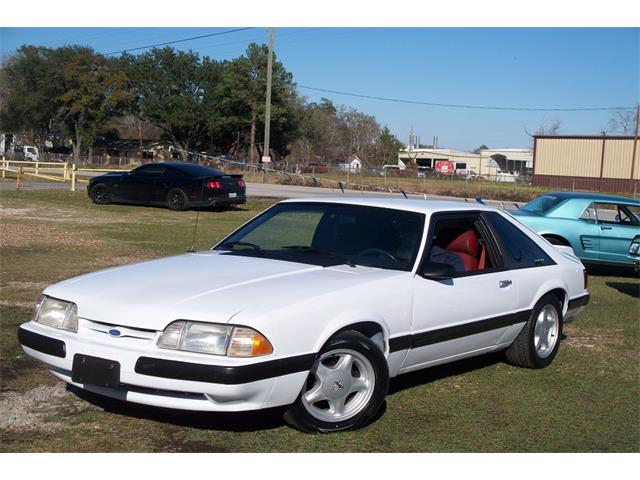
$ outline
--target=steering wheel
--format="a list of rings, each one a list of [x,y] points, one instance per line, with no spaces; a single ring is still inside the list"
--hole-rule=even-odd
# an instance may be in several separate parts
[[[395,262],[397,262],[398,261],[396,257],[391,254],[390,253],[378,248],[368,248],[358,253],[358,256],[370,256],[371,254],[375,255],[379,257],[385,257]]]

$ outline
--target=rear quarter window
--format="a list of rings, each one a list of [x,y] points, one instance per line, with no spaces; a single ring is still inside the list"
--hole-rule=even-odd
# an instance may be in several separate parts
[[[550,265],[555,263],[547,254],[516,225],[498,213],[494,212],[489,212],[486,217],[495,235],[507,266],[510,268],[526,268]]]

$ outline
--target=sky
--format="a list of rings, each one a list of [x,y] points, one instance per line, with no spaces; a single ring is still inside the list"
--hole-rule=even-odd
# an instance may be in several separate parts
[[[386,125],[406,144],[411,127],[423,144],[430,144],[433,136],[438,136],[438,146],[471,151],[483,143],[491,148],[530,148],[532,140],[525,131],[533,132],[544,124],[559,119],[562,134],[598,134],[607,129],[611,111],[520,111],[443,107],[369,99],[312,90],[306,87],[364,95],[419,102],[476,106],[561,109],[566,108],[633,107],[640,101],[640,28],[394,28],[350,27],[332,28],[310,27],[304,28],[288,27],[275,29],[275,54],[292,74],[300,92],[310,101],[318,101],[323,97],[374,116],[381,125]],[[160,28],[0,28],[0,55],[9,55],[24,43],[56,48],[67,44],[89,45],[101,54],[231,30],[238,25],[223,27]],[[246,30],[174,44],[175,49],[188,50],[217,59],[229,59],[241,55],[250,42],[268,43],[268,28],[259,27]]]

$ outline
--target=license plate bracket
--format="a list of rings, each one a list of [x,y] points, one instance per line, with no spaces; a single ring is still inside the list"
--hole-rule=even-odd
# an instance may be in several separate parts
[[[237,193],[229,193],[228,196],[230,198],[235,198],[237,197]]]
[[[72,382],[98,386],[108,388],[118,388],[120,384],[120,363],[116,361],[82,354],[75,354],[73,359],[72,370]]]

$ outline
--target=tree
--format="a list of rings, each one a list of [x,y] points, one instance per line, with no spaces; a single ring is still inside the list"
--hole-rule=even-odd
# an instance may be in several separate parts
[[[403,146],[399,139],[391,132],[387,125],[380,131],[377,141],[378,149],[378,159],[382,161],[382,165],[393,163],[397,160],[398,152]],[[375,163],[379,164],[379,160]]]
[[[535,132],[534,135],[545,136],[558,135],[560,131],[562,123],[559,119],[553,119],[551,120],[544,120]]]
[[[208,128],[209,116],[217,113],[210,107],[217,102],[213,97],[215,87],[221,75],[222,67],[220,63],[206,58],[202,60],[195,53],[176,51],[168,46],[162,49],[155,49],[137,56],[124,55],[121,61],[130,78],[133,89],[138,93],[130,108],[131,112],[161,129],[166,137],[180,150],[183,158],[188,158],[188,152],[193,148],[209,146]]]
[[[64,87],[64,93],[57,98],[58,110],[55,115],[72,139],[74,161],[78,162],[82,145],[88,145],[90,149],[96,136],[108,120],[122,111],[133,96],[126,73],[117,67],[116,62],[96,53],[91,48],[70,46],[54,50],[50,59],[61,68]]]
[[[487,150],[489,147],[484,144],[481,145],[475,149],[473,151],[474,154],[479,154],[481,150]]]
[[[636,110],[625,109],[621,110],[620,109],[612,112],[608,125],[608,133],[616,133],[624,135],[631,135],[635,132],[636,124]]]
[[[42,149],[52,130],[59,104],[54,100],[64,93],[64,88],[60,69],[55,66],[51,60],[52,50],[45,48],[26,45],[21,47],[0,65],[0,121],[3,130],[23,133],[29,140]]]
[[[266,96],[266,81],[268,53],[268,46],[251,43],[243,56],[226,63],[218,91],[220,117],[210,124],[213,132],[220,131],[222,135],[235,137],[235,149],[239,150],[241,146],[248,147],[250,160],[254,162],[256,153],[262,154],[258,146],[264,127],[264,119]],[[292,76],[277,59],[274,52],[272,72],[271,115],[271,148],[277,153],[284,156],[287,152],[287,145],[291,140],[299,119],[296,115],[296,94]]]

